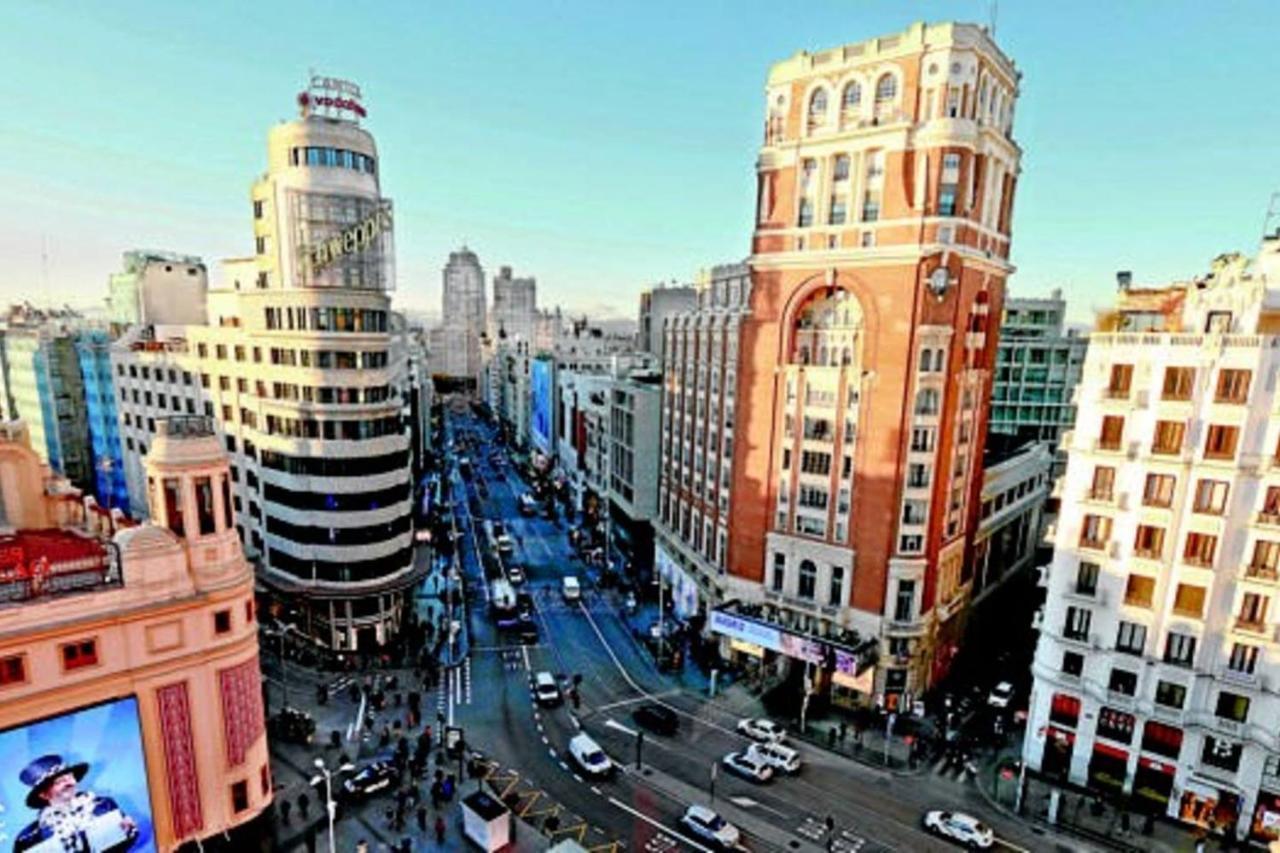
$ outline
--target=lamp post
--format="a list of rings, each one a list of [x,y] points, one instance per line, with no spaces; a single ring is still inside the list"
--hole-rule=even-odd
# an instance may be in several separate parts
[[[321,774],[312,778],[309,783],[314,787],[323,779],[325,786],[329,849],[330,853],[336,853],[335,838],[335,828],[336,804],[332,796],[332,773],[327,767],[323,758],[318,757],[314,759],[314,765]],[[345,773],[354,770],[354,765],[347,763],[339,766],[334,772]]]
[[[285,636],[290,633],[302,633],[295,624],[276,620],[276,627],[267,631],[268,635],[273,635],[279,639],[278,653],[281,670],[283,699],[282,710],[288,706],[287,664],[285,654]]]
[[[665,649],[665,617],[664,586],[661,572],[659,571],[656,577],[656,581],[658,588],[658,627],[659,631],[658,644],[658,662],[660,668],[663,664],[664,655]]]

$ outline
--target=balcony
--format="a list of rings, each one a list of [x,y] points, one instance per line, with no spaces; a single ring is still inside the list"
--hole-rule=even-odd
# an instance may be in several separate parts
[[[1265,620],[1259,620],[1251,617],[1241,616],[1237,616],[1233,624],[1233,628],[1236,632],[1265,637],[1268,636],[1269,632]]]
[[[1270,583],[1280,582],[1280,571],[1275,567],[1264,565],[1249,565],[1246,569],[1245,578],[1251,580]]]
[[[1280,527],[1280,513],[1267,510],[1258,512],[1255,516],[1255,524],[1262,526]]]
[[[1103,390],[1103,399],[1110,400],[1126,400],[1130,397],[1131,391],[1130,387],[1114,388],[1109,387]]]

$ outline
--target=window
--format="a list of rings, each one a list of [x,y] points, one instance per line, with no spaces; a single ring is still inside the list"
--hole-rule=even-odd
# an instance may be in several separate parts
[[[772,582],[772,590],[775,592],[782,592],[785,580],[785,556],[780,553],[775,553],[774,556]]]
[[[1174,682],[1158,681],[1154,698],[1156,703],[1170,708],[1181,709],[1185,703],[1186,691],[1185,687]]]
[[[1259,656],[1259,647],[1240,643],[1235,643],[1232,647],[1228,663],[1228,668],[1235,672],[1251,676],[1255,671]]]
[[[801,472],[808,474],[829,475],[832,455],[823,452],[806,450],[802,452],[801,465]]]
[[[849,178],[850,170],[850,159],[848,155],[844,154],[840,154],[835,157],[833,168],[833,180],[837,182],[844,181]]]
[[[1212,567],[1216,550],[1217,537],[1210,534],[1191,532],[1187,536],[1184,548],[1183,559],[1187,564],[1204,567]]]
[[[169,529],[180,537],[184,536],[183,512],[180,489],[180,481],[176,478],[164,478],[162,485],[165,514]]]
[[[63,669],[69,671],[98,664],[98,658],[96,648],[96,640],[90,639],[62,645],[61,650]]]
[[[843,198],[836,196],[832,196],[830,200],[829,217],[828,224],[835,225],[845,224],[847,216],[847,205]],[[832,239],[835,239],[833,235]]]
[[[26,682],[25,657],[19,654],[0,658],[0,687]]]
[[[952,216],[956,215],[956,201],[957,189],[955,184],[947,183],[940,185],[939,189],[938,212],[938,216]]]
[[[1165,369],[1162,392],[1162,399],[1174,401],[1186,401],[1191,399],[1195,378],[1195,369],[1190,367],[1171,367]]]
[[[1128,606],[1150,608],[1153,600],[1155,583],[1154,578],[1134,574],[1130,574],[1127,580],[1124,604]]]
[[[1176,479],[1173,475],[1155,474],[1148,474],[1145,483],[1143,498],[1143,505],[1162,508],[1169,508],[1173,501]]]
[[[242,781],[231,784],[231,795],[233,810],[234,814],[246,811],[249,807],[249,803],[247,782]]]
[[[845,109],[856,109],[861,104],[861,84],[855,81],[850,83],[843,89],[842,102]]]
[[[1092,611],[1086,608],[1068,607],[1066,617],[1063,634],[1068,639],[1084,642],[1088,642],[1091,623]]]
[[[814,214],[814,209],[812,199],[801,199],[799,204],[798,227],[808,227],[813,224]]]
[[[1151,525],[1139,525],[1136,530],[1134,546],[1134,552],[1136,556],[1152,559],[1160,559],[1163,551],[1163,540],[1165,532],[1164,528]]]
[[[1169,664],[1187,667],[1192,667],[1197,644],[1197,640],[1195,636],[1175,632],[1171,632],[1167,635],[1164,656],[1164,661]]]
[[[1178,421],[1157,421],[1152,446],[1152,453],[1160,455],[1176,455],[1182,451],[1185,435],[1186,423]]]
[[[1133,672],[1119,668],[1112,668],[1108,685],[1108,690],[1127,696],[1132,696],[1136,693],[1137,681],[1137,675]]]
[[[1215,424],[1211,424],[1208,429],[1204,454],[1206,459],[1230,459],[1234,458],[1239,432],[1238,427]]]
[[[225,634],[230,632],[232,628],[231,610],[227,609],[214,612],[214,629],[216,634]]]
[[[803,560],[799,566],[798,597],[808,600],[813,600],[815,596],[817,570],[813,562],[809,560]]]
[[[1269,486],[1265,495],[1261,515],[1265,518],[1270,520],[1280,518],[1280,486]]]
[[[1130,392],[1133,374],[1133,364],[1116,364],[1112,366],[1106,396],[1114,398],[1127,398]]]
[[[1083,669],[1084,658],[1082,654],[1072,651],[1064,651],[1062,662],[1062,671],[1064,675],[1079,677],[1081,676]]]
[[[1246,403],[1251,379],[1251,371],[1240,369],[1222,369],[1219,374],[1215,395],[1215,402],[1237,404]]]
[[[1224,514],[1228,493],[1229,483],[1222,481],[1200,479],[1197,484],[1194,506],[1194,512],[1201,513],[1219,515]]]
[[[215,533],[214,501],[211,477],[197,477],[194,482],[195,488],[197,515],[200,535],[207,535]]]
[[[1242,599],[1237,621],[1244,627],[1259,629],[1265,624],[1269,599],[1257,593],[1245,593]]]
[[[1248,697],[1221,690],[1218,697],[1215,711],[1215,715],[1221,719],[1242,723],[1247,720],[1250,702]]]
[[[831,574],[828,605],[832,607],[838,607],[843,606],[843,590],[844,568],[841,566],[833,565],[831,568]]]
[[[1078,724],[1082,704],[1080,699],[1070,695],[1056,692],[1052,697],[1049,718],[1051,722],[1073,728]]]
[[[939,397],[937,390],[928,388],[919,391],[916,398],[915,414],[920,415],[933,415],[938,413]]]
[[[809,113],[811,118],[818,119],[824,118],[827,110],[828,102],[826,89],[818,88],[811,96],[809,104]]]
[[[911,488],[922,488],[929,486],[930,474],[930,470],[929,466],[922,463],[910,463],[908,467],[908,479],[907,486]]]
[[[1145,646],[1146,626],[1136,623],[1121,621],[1118,627],[1117,636],[1115,645],[1116,651],[1141,656]]]
[[[1204,764],[1234,773],[1238,769],[1243,745],[1213,736],[1205,736],[1201,759]]]
[[[1095,549],[1104,549],[1110,537],[1112,520],[1108,517],[1089,514],[1084,516],[1080,540],[1080,547]]]
[[[1266,540],[1257,540],[1255,544],[1253,556],[1250,563],[1249,570],[1251,574],[1261,574],[1275,577],[1277,570],[1280,565],[1280,543]]]
[[[877,81],[875,99],[878,104],[894,100],[897,93],[896,80],[891,74],[885,74]]]
[[[1093,596],[1096,592],[1100,569],[1099,564],[1083,561],[1078,564],[1075,592],[1081,595]]]
[[[1120,450],[1124,425],[1124,417],[1116,415],[1105,415],[1102,420],[1101,432],[1098,443],[1099,450]]]
[[[1115,468],[1106,466],[1097,466],[1094,470],[1093,480],[1089,495],[1092,500],[1109,501],[1113,498],[1113,487],[1115,479]]]
[[[1135,724],[1135,717],[1131,714],[1105,706],[1099,709],[1096,730],[1098,735],[1118,742],[1127,744],[1131,743]]]
[[[1145,723],[1141,744],[1142,750],[1155,753],[1174,760],[1178,759],[1183,739],[1183,732],[1178,728],[1152,720]]]
[[[914,581],[902,579],[898,581],[897,595],[895,603],[895,611],[894,620],[900,622],[907,622],[912,620],[914,609]]]

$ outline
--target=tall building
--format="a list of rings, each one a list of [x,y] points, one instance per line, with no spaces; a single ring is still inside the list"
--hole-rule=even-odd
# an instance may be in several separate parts
[[[110,323],[120,327],[142,324],[179,324],[202,325],[207,322],[205,297],[208,287],[207,268],[199,257],[167,252],[135,250],[124,253],[122,270],[109,276],[107,304]]]
[[[1075,421],[1074,390],[1079,381],[1088,339],[1073,329],[1064,329],[1065,302],[1058,289],[1048,298],[1007,298],[1001,322],[989,430],[992,434],[1005,435],[1048,442],[1055,451],[1062,435]],[[1066,460],[1063,454],[1055,472],[1061,473]]]
[[[785,673],[802,690],[804,666],[789,666],[788,659],[819,660],[817,690],[839,679],[864,689],[870,654],[855,659],[867,637],[879,643],[880,661],[863,701],[877,698],[890,708],[924,690],[945,672],[959,644],[968,594],[997,331],[1007,275],[1012,208],[1021,152],[1010,133],[1020,74],[982,28],[966,24],[917,24],[900,33],[786,59],[771,68],[765,88],[765,141],[758,158],[750,301],[733,355],[715,328],[693,334],[701,357],[667,389],[684,403],[673,423],[685,437],[678,465],[667,468],[663,514],[718,561],[723,547],[728,575],[702,589],[704,600],[726,612],[710,621],[727,651]],[[735,362],[734,439],[728,512],[719,508],[724,450],[707,441],[730,395],[709,383],[718,359]],[[745,606],[771,636],[794,635],[798,640],[752,654],[761,645],[738,627]]]
[[[84,319],[72,311],[44,311],[25,306],[12,306],[0,332],[3,367],[0,376],[4,386],[0,391],[6,418],[26,420],[29,429],[33,448],[56,472],[65,476],[80,488],[91,489],[95,482],[84,387],[75,336]]]
[[[637,348],[642,351],[654,354],[660,361],[663,357],[663,336],[667,317],[695,309],[697,298],[697,289],[690,285],[678,286],[660,284],[640,294],[638,322]]]
[[[443,334],[434,348],[442,354],[441,370],[448,376],[478,383],[481,369],[481,339],[487,329],[487,318],[485,273],[475,253],[465,246],[451,253],[443,271],[443,296],[442,300]]]
[[[362,127],[359,88],[347,82],[317,77],[300,97],[301,118],[273,126],[268,137],[266,173],[254,183],[251,194],[255,255],[225,262],[223,287],[207,294],[208,325],[138,325],[112,350],[132,505],[145,509],[148,504],[142,461],[164,415],[194,413],[212,417],[231,459],[231,494],[246,550],[258,562],[258,577],[294,622],[331,649],[375,650],[398,629],[407,590],[418,576],[412,540],[412,483],[409,433],[403,417],[408,370],[396,336],[406,334],[389,309],[394,280],[391,201],[382,195],[379,155],[372,135]]]
[[[89,465],[92,472],[92,489],[97,502],[109,510],[114,508],[129,509],[129,497],[116,401],[116,395],[110,356],[111,342],[107,333],[100,329],[83,329],[75,335],[75,344],[82,380],[88,433]]]
[[[269,828],[256,818],[270,807],[273,794],[265,731],[252,574],[235,533],[228,489],[228,465],[219,439],[203,420],[176,418],[163,422],[146,461],[156,524],[118,529],[122,516],[107,514],[42,465],[21,422],[0,423],[0,623],[0,771],[6,781],[0,801],[8,845],[20,850],[91,849],[59,836],[59,825],[43,814],[48,780],[60,770],[75,777],[82,795],[92,795],[94,849],[257,850]]]
[[[1262,843],[1280,840],[1280,773],[1278,620],[1280,616],[1280,399],[1273,380],[1280,365],[1280,234],[1271,234],[1253,261],[1236,254],[1219,256],[1206,276],[1160,288],[1131,289],[1123,278],[1116,309],[1099,317],[1098,331],[1091,333],[1080,387],[1075,428],[1062,438],[1068,455],[1053,561],[1042,581],[1047,588],[1033,670],[1034,680],[1024,750],[1025,764],[1034,771],[1149,804],[1156,812],[1213,830],[1243,833]]]
[[[536,324],[538,315],[536,293],[536,281],[534,277],[514,277],[511,266],[503,266],[491,280],[492,292],[492,308],[488,315],[487,333],[490,340],[496,340],[502,336],[534,342]]]

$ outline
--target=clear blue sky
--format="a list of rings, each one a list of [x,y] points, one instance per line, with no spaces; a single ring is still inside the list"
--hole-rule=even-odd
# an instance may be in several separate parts
[[[762,87],[768,65],[800,49],[819,49],[901,30],[915,19],[988,21],[988,0],[776,2],[327,3],[5,3],[1,9],[0,104],[0,300],[97,302],[124,249],[169,248],[215,259],[251,252],[249,184],[265,164],[265,132],[271,123],[294,115],[294,97],[310,69],[362,83],[382,156],[384,189],[397,203],[398,304],[438,311],[440,270],[449,249],[466,239],[491,271],[505,263],[538,277],[541,303],[633,316],[636,292],[655,279],[688,279],[698,267],[744,257],[749,247],[754,162],[762,124]],[[1024,73],[1015,135],[1026,151],[1014,223],[1015,293],[1035,295],[1063,285],[1077,317],[1109,300],[1115,269],[1132,269],[1139,283],[1196,275],[1218,251],[1255,250],[1270,192],[1280,188],[1280,110],[1275,109],[1280,57],[1273,44],[1280,11],[1276,2],[1003,0],[996,37]],[[48,245],[48,291],[42,288],[41,240]]]

